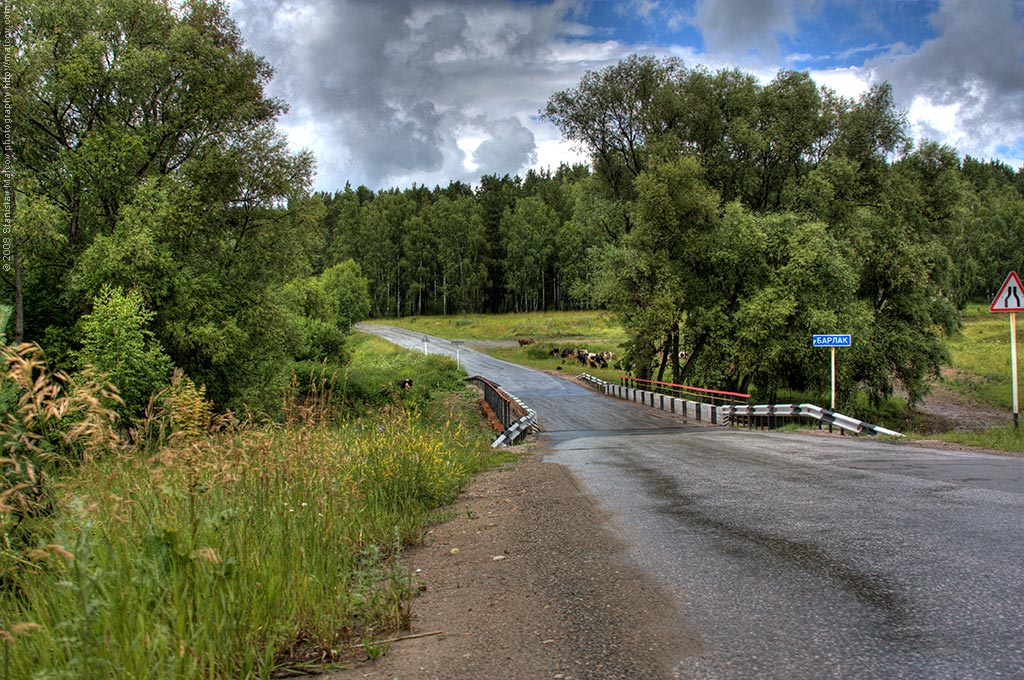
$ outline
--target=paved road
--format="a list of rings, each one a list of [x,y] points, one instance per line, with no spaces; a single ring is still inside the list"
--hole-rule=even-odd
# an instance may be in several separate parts
[[[604,397],[572,383],[462,349],[466,369],[492,379],[537,410],[543,434],[553,452],[550,459],[568,467],[610,514],[612,526],[630,543],[634,560],[675,594],[687,625],[700,639],[701,653],[679,660],[676,670],[682,678],[1024,678],[1024,459],[942,451],[860,438],[753,432],[700,425],[644,407]],[[421,334],[374,330],[405,346],[422,349]],[[428,350],[455,356],[452,344],[431,338]]]

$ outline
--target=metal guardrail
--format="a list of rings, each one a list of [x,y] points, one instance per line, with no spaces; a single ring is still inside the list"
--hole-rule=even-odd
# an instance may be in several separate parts
[[[495,383],[479,375],[466,378],[466,382],[471,382],[482,388],[485,401],[492,410],[505,430],[492,444],[492,448],[507,444],[512,444],[519,437],[535,426],[537,413],[516,397],[505,392]]]
[[[705,420],[713,424],[728,426],[740,426],[739,421],[744,420],[746,425],[754,427],[755,421],[760,420],[771,426],[775,418],[786,418],[805,417],[858,434],[881,435],[901,437],[901,433],[875,425],[808,403],[802,404],[755,405],[743,404],[708,405],[677,397],[667,397],[663,394],[637,388],[611,384],[587,374],[582,374],[577,377],[608,395],[636,402],[689,417],[690,413],[698,420]],[[703,392],[716,392],[729,396],[750,397],[739,393],[726,393],[696,387]],[[654,381],[636,381],[642,383],[649,383]]]
[[[804,417],[811,418],[830,425],[834,425],[844,430],[860,434],[896,436],[901,438],[901,433],[878,426],[811,404],[752,405],[742,406],[738,405],[718,406],[719,422],[724,425],[735,425],[738,419],[746,419],[748,425],[752,426],[755,418],[771,419],[781,417]]]

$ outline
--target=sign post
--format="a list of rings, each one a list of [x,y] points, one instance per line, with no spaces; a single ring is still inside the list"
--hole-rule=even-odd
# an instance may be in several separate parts
[[[466,342],[462,340],[452,340],[451,343],[455,346],[456,350],[456,354],[457,368],[461,370],[461,363],[460,350],[462,345]]]
[[[990,311],[996,313],[1006,312],[1010,314],[1011,356],[1012,386],[1012,407],[1013,421],[1015,429],[1019,427],[1018,371],[1018,367],[1016,343],[1016,312],[1024,310],[1024,287],[1015,271],[1011,271],[997,293],[990,306]]]
[[[829,335],[812,335],[812,343],[813,347],[829,347],[831,351],[831,410],[834,411],[836,407],[836,347],[849,347],[852,343],[852,337],[848,334],[843,334],[839,335],[835,334]]]

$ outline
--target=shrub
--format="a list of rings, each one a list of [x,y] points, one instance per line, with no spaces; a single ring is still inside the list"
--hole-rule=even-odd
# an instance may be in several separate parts
[[[172,369],[172,362],[147,327],[154,313],[146,309],[141,295],[136,291],[124,292],[121,288],[104,285],[93,300],[93,311],[80,320],[83,346],[77,356],[79,367],[90,366],[107,377],[118,389],[123,400],[123,409],[126,415],[137,416],[143,412],[150,395],[166,385]]]

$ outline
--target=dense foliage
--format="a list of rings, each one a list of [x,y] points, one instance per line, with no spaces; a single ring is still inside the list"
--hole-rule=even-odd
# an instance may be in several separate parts
[[[216,402],[271,407],[288,381],[291,359],[307,358],[337,362],[344,360],[340,338],[365,308],[365,283],[355,265],[328,271],[314,269],[316,228],[323,205],[307,196],[313,159],[288,152],[274,124],[285,106],[263,94],[272,72],[265,62],[245,49],[223,3],[194,0],[175,5],[154,0],[30,0],[11,5],[4,28],[15,49],[12,74],[12,167],[15,171],[13,265],[3,272],[14,314],[13,341],[38,341],[57,367],[88,361],[107,372],[127,398],[131,413],[170,374],[163,355],[205,386]],[[119,337],[146,338],[131,357],[117,358]],[[322,278],[293,286],[314,289],[323,300],[313,303],[285,286],[318,275]],[[137,312],[112,312],[117,304],[134,306]]]

